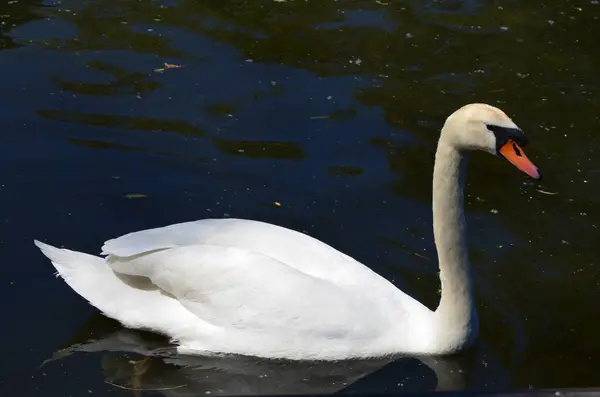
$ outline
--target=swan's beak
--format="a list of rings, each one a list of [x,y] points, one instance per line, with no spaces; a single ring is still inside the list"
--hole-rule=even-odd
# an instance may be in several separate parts
[[[499,150],[500,154],[520,170],[535,179],[541,179],[541,174],[538,168],[528,159],[523,150],[515,141],[509,139]]]

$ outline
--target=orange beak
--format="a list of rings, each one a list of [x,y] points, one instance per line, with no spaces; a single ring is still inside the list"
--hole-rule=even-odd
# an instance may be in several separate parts
[[[523,172],[535,179],[540,179],[541,175],[538,168],[528,159],[523,150],[515,141],[509,139],[499,150],[500,154],[504,157],[516,167]]]

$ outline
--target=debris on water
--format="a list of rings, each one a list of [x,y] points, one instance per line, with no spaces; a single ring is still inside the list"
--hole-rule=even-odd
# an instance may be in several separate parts
[[[537,189],[537,191],[543,194],[550,195],[556,195],[559,193],[557,192],[551,192],[539,189]]]
[[[180,388],[187,386],[187,384],[183,384],[171,387],[157,388],[133,388],[114,383],[107,380],[105,380],[105,383],[123,390],[140,391],[165,391],[172,390]]]
[[[130,194],[126,194],[125,197],[130,199],[135,198],[142,198],[149,197],[145,194],[137,193],[132,193]]]
[[[498,214],[499,211],[496,209],[491,209],[490,212],[494,214]]]
[[[413,252],[413,256],[414,255],[418,257],[422,258],[426,260],[430,260],[431,259],[426,256],[420,254],[416,252]]]
[[[320,119],[326,119],[330,117],[326,115],[322,115],[324,116],[311,116],[310,118],[311,120]]]
[[[386,6],[390,4],[389,3],[385,3],[385,2],[379,0],[375,0],[375,4],[376,3],[380,5]]]
[[[164,63],[164,67],[162,68],[158,68],[154,69],[154,72],[161,73],[168,69],[182,68],[186,66],[184,65],[173,64],[165,62]]]

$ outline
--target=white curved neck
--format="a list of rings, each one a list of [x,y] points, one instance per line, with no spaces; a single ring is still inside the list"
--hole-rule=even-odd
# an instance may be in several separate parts
[[[440,303],[434,314],[436,342],[440,349],[452,351],[464,346],[471,342],[477,334],[478,320],[474,303],[466,234],[466,223],[464,213],[464,189],[466,176],[467,154],[458,150],[444,139],[444,134],[442,133],[436,153],[433,181],[433,217],[434,237],[438,255],[442,293]]]

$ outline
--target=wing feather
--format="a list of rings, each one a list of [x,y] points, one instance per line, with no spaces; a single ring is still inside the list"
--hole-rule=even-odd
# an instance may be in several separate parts
[[[311,276],[328,280],[338,285],[353,286],[365,285],[366,279],[384,289],[394,287],[370,269],[348,256],[328,245],[308,235],[282,227],[258,221],[228,218],[230,219],[210,219],[176,224],[164,227],[135,232],[107,241],[102,248],[102,254],[123,257],[142,255],[148,252],[194,245],[206,245],[228,247],[261,253]]]
[[[372,324],[377,324],[379,329],[386,321],[366,298],[356,296],[352,291],[334,284],[327,280],[315,278],[264,254],[238,248],[206,245],[194,245],[161,250],[131,257],[108,256],[107,262],[116,272],[147,277],[155,284],[178,300],[191,312],[203,320],[219,327],[241,329],[248,331],[276,333],[283,331],[294,334],[319,333],[328,337],[341,337],[350,333],[357,339],[362,335],[371,338],[379,333]]]

